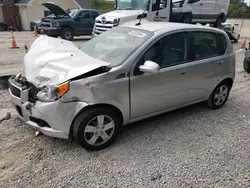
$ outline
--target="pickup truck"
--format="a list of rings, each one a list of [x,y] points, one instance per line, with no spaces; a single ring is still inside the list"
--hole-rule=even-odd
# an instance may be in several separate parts
[[[99,16],[99,12],[97,10],[89,9],[75,9],[67,11],[64,10],[59,6],[53,3],[43,3],[42,5],[44,6],[52,12],[52,15],[42,19],[41,22],[41,30],[47,35],[52,37],[56,37],[60,36],[62,39],[71,40],[76,36],[87,35],[91,35],[95,21],[95,17]]]

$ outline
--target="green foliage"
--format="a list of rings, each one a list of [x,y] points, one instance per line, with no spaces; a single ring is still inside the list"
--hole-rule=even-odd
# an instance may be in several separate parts
[[[244,1],[245,0],[231,0],[230,3],[228,14],[228,17],[235,18],[250,18],[250,7],[248,6],[247,5]]]
[[[89,4],[90,4],[93,9],[96,9],[103,13],[106,12],[108,12],[114,10],[114,3],[113,1],[97,0],[87,0]]]

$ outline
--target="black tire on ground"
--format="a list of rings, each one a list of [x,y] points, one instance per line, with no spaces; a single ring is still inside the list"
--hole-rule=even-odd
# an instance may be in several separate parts
[[[249,59],[245,57],[243,65],[244,69],[247,73],[250,73],[250,60]]]
[[[0,90],[8,89],[8,81],[11,76],[11,75],[7,76],[0,76]]]
[[[106,108],[97,107],[85,111],[76,117],[76,118],[73,124],[73,135],[77,142],[84,148],[88,150],[95,151],[100,150],[105,148],[113,143],[121,127],[122,121],[121,123],[121,118],[118,113],[111,108]],[[104,120],[103,121],[103,127],[98,121],[98,117],[100,117],[101,116],[105,116]],[[114,128],[110,128],[109,130],[105,130],[102,128],[111,123]],[[96,141],[91,140],[94,136],[99,138],[94,140]],[[107,136],[108,134],[109,138],[105,140],[103,136]],[[104,130],[106,134],[104,135],[103,130]],[[91,130],[91,132],[89,128],[93,128]],[[89,143],[92,142],[93,144]],[[94,126],[94,131],[93,129]],[[97,132],[100,131],[99,133]]]
[[[61,33],[61,38],[67,40],[73,40],[74,36],[73,30],[69,28],[64,28]]]
[[[186,14],[186,16],[185,14],[182,20],[182,23],[191,24],[192,22],[192,16],[190,14]]]
[[[208,102],[207,100],[207,104],[209,108],[214,110],[217,109],[221,108],[226,102],[227,100],[232,86],[230,82],[226,81],[224,81],[220,83],[214,90],[210,96]],[[222,87],[224,89],[221,91],[226,91],[223,95],[223,92],[220,92],[221,90]]]

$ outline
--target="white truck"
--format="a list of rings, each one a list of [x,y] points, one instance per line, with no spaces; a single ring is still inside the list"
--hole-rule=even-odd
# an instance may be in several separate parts
[[[115,0],[115,10],[101,15],[96,18],[95,23],[92,34],[93,37],[97,36],[102,33],[110,29],[126,22],[142,18],[145,18],[150,21],[168,22],[195,23],[208,24],[206,23],[212,24],[216,27],[220,27],[222,23],[226,21],[230,0]]]

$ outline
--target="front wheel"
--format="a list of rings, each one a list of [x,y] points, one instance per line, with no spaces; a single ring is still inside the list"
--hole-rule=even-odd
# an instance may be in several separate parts
[[[73,40],[74,36],[73,30],[69,28],[64,28],[62,32],[61,33],[61,38],[64,39],[69,40]]]
[[[249,59],[245,57],[243,66],[245,71],[248,73],[250,73],[250,60]]]
[[[112,144],[121,126],[121,120],[116,112],[111,109],[107,108],[95,108],[88,110],[79,115],[74,122],[73,127],[73,135],[77,142],[84,148],[88,150],[94,150],[92,151],[100,150]]]
[[[207,102],[208,107],[211,109],[218,109],[220,108],[225,104],[227,100],[231,89],[231,85],[227,82],[223,81],[225,82],[220,83],[214,90],[210,96],[209,100]]]

